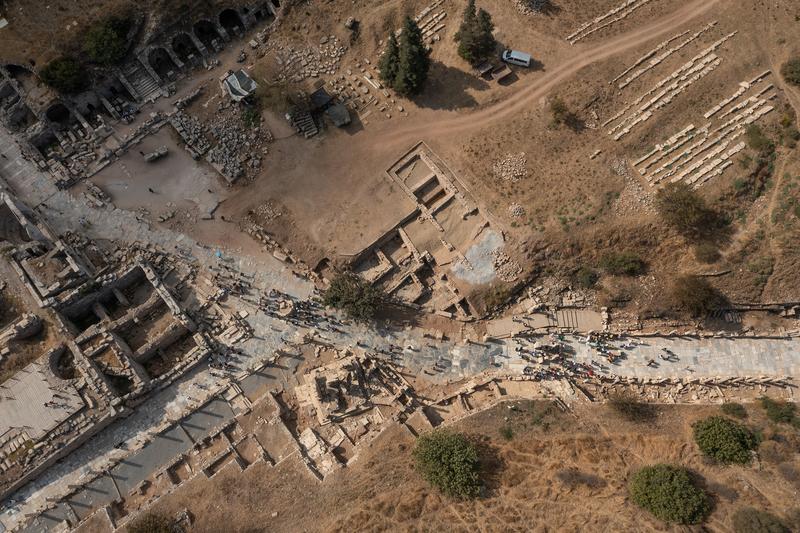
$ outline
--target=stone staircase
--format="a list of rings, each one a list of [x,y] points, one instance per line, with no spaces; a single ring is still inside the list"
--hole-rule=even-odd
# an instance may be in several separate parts
[[[145,101],[157,97],[160,91],[160,87],[158,83],[139,62],[134,60],[124,65],[121,70],[121,77],[124,85],[132,87],[136,94],[134,96],[140,101]]]
[[[319,131],[311,115],[307,110],[295,109],[290,114],[292,125],[306,138],[314,137]]]

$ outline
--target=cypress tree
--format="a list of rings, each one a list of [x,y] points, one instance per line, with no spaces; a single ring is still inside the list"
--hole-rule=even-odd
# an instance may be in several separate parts
[[[477,35],[476,52],[477,58],[484,59],[491,55],[495,50],[496,46],[496,42],[493,34],[494,26],[489,13],[483,9],[479,9],[477,16],[477,28],[476,35]]]
[[[394,33],[392,32],[389,37],[386,49],[381,57],[379,64],[379,71],[381,79],[388,87],[393,87],[398,70],[399,56],[398,43]]]
[[[399,42],[399,55],[398,70],[393,87],[400,95],[409,96],[420,92],[425,82],[430,64],[429,51],[424,45],[421,31],[418,26],[410,17],[406,16]]]
[[[462,21],[458,31],[455,35],[455,40],[458,44],[458,54],[464,59],[471,63],[477,62],[474,54],[477,36],[478,22],[474,0],[469,0],[464,12]]]
[[[494,27],[490,14],[483,9],[476,11],[474,0],[469,0],[463,15],[463,19],[458,31],[455,36],[455,40],[458,44],[458,55],[473,65],[476,65],[491,55],[497,46],[493,34]]]

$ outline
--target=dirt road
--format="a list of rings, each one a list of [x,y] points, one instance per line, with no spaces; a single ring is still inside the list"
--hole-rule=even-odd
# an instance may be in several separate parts
[[[529,109],[556,87],[589,65],[643,45],[686,26],[695,19],[709,12],[721,0],[694,0],[672,13],[605,42],[578,45],[571,49],[569,59],[548,66],[546,71],[520,79],[509,96],[498,102],[471,112],[427,108],[415,110],[413,116],[404,121],[379,121],[369,124],[366,131],[342,133],[325,137],[324,142],[299,140],[295,137],[275,142],[268,165],[270,178],[257,180],[252,186],[235,192],[221,208],[220,214],[235,217],[269,198],[279,198],[313,241],[329,250],[338,248],[336,241],[343,235],[362,235],[365,242],[375,237],[375,226],[383,227],[383,220],[375,220],[375,211],[357,213],[366,197],[376,201],[381,198],[372,190],[376,182],[372,176],[378,176],[395,158],[421,139],[435,143],[438,149],[461,142],[465,136]],[[338,206],[335,214],[327,217],[318,210],[322,204]],[[297,242],[298,236],[286,234],[283,238]]]
[[[530,107],[557,85],[572,76],[585,67],[646,43],[684,26],[696,18],[710,11],[720,0],[697,0],[689,3],[672,14],[601,44],[584,44],[575,46],[576,53],[574,58],[549,70],[501,102],[491,105],[473,113],[465,114],[451,113],[452,117],[448,117],[434,122],[418,121],[405,127],[394,127],[387,133],[379,138],[373,137],[377,143],[381,141],[395,145],[408,145],[421,138],[428,137],[446,136],[482,128],[493,122],[509,118]]]

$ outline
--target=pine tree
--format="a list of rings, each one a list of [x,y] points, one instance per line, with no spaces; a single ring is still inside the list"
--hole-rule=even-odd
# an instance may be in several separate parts
[[[388,87],[393,87],[397,75],[399,59],[399,54],[398,43],[394,33],[392,32],[389,38],[386,49],[381,57],[379,64],[379,71],[381,79]]]
[[[482,60],[490,56],[495,50],[497,45],[493,34],[494,26],[490,15],[487,11],[480,9],[477,15],[477,27],[476,36],[477,34],[476,53],[477,57]]]
[[[392,86],[400,95],[407,96],[417,94],[421,91],[427,76],[430,65],[429,51],[424,45],[421,31],[418,26],[410,17],[406,17],[404,23],[399,43],[399,52],[398,71]]]
[[[455,40],[458,44],[458,55],[472,64],[476,61],[474,54],[477,35],[478,22],[476,14],[476,9],[474,0],[469,0],[464,12],[462,21],[458,31],[455,36]]]
[[[470,0],[464,12],[463,19],[459,29],[455,36],[455,40],[458,44],[458,54],[472,65],[476,65],[491,55],[497,46],[493,34],[494,26],[489,13],[482,9],[476,11],[474,0]]]

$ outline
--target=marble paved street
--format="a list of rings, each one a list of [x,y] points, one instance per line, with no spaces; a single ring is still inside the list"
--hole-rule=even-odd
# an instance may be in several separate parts
[[[628,349],[623,349],[625,356],[611,365],[593,348],[584,342],[585,337],[567,336],[565,340],[575,353],[571,358],[576,362],[589,365],[594,361],[604,364],[606,374],[642,378],[721,378],[742,376],[757,377],[800,377],[800,338],[722,338],[668,337],[631,337],[608,344],[620,347],[627,344]],[[507,364],[508,368],[516,372],[530,364],[519,358]],[[664,349],[669,350],[673,355],[667,361],[661,357],[667,354]],[[652,366],[647,366],[650,360],[656,361]]]
[[[263,387],[288,390],[302,378],[294,373],[301,360],[295,357],[284,358],[259,377],[244,376],[277,353],[296,353],[296,345],[311,337],[339,348],[358,347],[392,360],[410,372],[437,384],[467,379],[490,369],[502,374],[522,373],[529,364],[517,354],[518,340],[468,343],[427,339],[420,329],[397,330],[354,324],[319,309],[306,322],[290,323],[262,311],[250,303],[271,289],[278,289],[300,302],[309,300],[316,291],[311,283],[294,275],[285,265],[267,254],[256,257],[237,256],[234,250],[222,250],[222,259],[211,249],[182,234],[152,226],[138,219],[134,213],[118,209],[92,209],[65,191],[59,191],[35,166],[19,157],[19,151],[8,134],[0,130],[0,152],[8,157],[0,160],[0,178],[8,182],[21,199],[33,207],[46,202],[38,211],[56,228],[84,232],[90,237],[115,240],[121,243],[151,243],[167,251],[173,251],[204,268],[217,268],[221,263],[246,275],[253,285],[247,301],[232,299],[227,304],[249,313],[246,319],[253,328],[253,336],[235,346],[241,350],[230,375],[223,375],[201,365],[167,389],[147,399],[130,416],[113,424],[15,495],[13,504],[7,501],[0,522],[7,527],[20,523],[24,515],[42,507],[47,498],[59,499],[71,484],[82,482],[91,471],[103,470],[112,463],[111,476],[133,480],[144,479],[192,445],[174,425],[164,428],[164,421],[182,418],[201,435],[234,415],[218,395],[235,377],[246,390]],[[767,338],[721,338],[640,337],[617,364],[606,364],[608,373],[634,377],[673,377],[800,376],[800,339]],[[113,495],[108,477],[102,477],[87,492],[74,495],[69,506],[63,502],[46,516],[30,523],[27,531],[49,531],[72,512],[83,517]],[[569,336],[565,339],[574,350],[573,361],[589,365],[594,360],[607,363],[579,337]],[[167,435],[161,446],[136,444],[153,435]],[[665,347],[677,356],[669,363],[660,357]],[[81,218],[89,222],[88,230],[79,223]],[[116,446],[120,441],[130,444],[122,449]],[[657,361],[657,366],[647,366],[650,359]],[[205,416],[212,405],[214,416]]]

